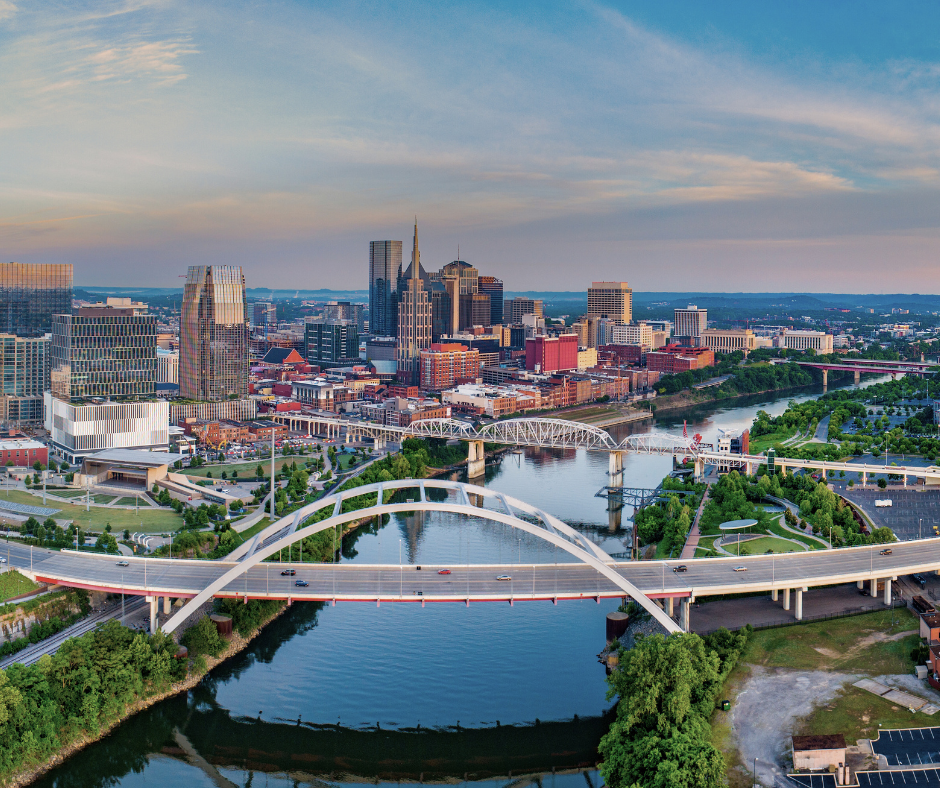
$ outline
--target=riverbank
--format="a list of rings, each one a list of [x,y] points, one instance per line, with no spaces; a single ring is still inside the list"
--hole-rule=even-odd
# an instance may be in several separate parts
[[[166,699],[190,690],[197,686],[215,668],[236,654],[244,650],[252,640],[260,634],[265,627],[281,615],[287,608],[286,604],[264,621],[246,638],[234,631],[225,650],[217,658],[209,656],[204,657],[207,666],[206,670],[197,674],[192,672],[184,679],[171,685],[167,689],[136,701],[128,705],[121,714],[103,724],[96,733],[85,732],[76,739],[60,748],[55,754],[38,765],[16,772],[10,777],[4,780],[2,784],[11,788],[19,788],[29,785],[43,774],[63,763],[76,753],[107,736],[125,721],[144,710]]]
[[[688,409],[705,404],[717,404],[730,403],[749,397],[773,395],[779,396],[791,393],[798,393],[814,387],[817,384],[813,383],[803,386],[764,390],[717,397],[713,396],[708,390],[686,390],[677,394],[660,396],[651,401],[655,408],[655,413],[660,414],[664,412]]]

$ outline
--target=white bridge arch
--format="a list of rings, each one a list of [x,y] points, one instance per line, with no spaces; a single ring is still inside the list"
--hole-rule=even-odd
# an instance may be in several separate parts
[[[560,548],[593,568],[643,607],[670,633],[681,631],[680,627],[657,605],[612,567],[613,559],[582,535],[558,519],[533,506],[495,491],[464,483],[431,479],[421,480],[406,479],[362,486],[342,491],[310,504],[274,523],[227,557],[239,562],[204,588],[169,619],[162,630],[171,633],[205,602],[225,589],[250,569],[281,550],[304,538],[355,520],[386,514],[411,511],[431,511],[455,513],[502,523],[536,536]],[[414,488],[420,493],[417,500],[394,504],[384,504],[384,492]],[[377,504],[356,511],[342,512],[343,500],[375,494]],[[427,491],[432,489],[456,493],[460,502],[428,500]],[[487,498],[499,505],[501,510],[482,508],[471,503],[470,496]],[[308,518],[327,508],[332,508],[332,515],[311,525],[302,525]]]

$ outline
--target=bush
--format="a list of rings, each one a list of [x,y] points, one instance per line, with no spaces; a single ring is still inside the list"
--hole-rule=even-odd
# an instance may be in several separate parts
[[[191,657],[206,655],[217,657],[221,654],[225,647],[225,642],[219,634],[213,621],[207,616],[203,616],[199,621],[185,632],[181,639],[181,643],[186,646]]]

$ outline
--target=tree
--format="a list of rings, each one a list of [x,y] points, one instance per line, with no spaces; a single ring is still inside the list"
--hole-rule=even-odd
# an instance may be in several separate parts
[[[110,534],[112,531],[112,527],[110,523],[111,522],[107,522],[105,528],[105,532]]]
[[[887,485],[887,482],[885,478],[880,478],[877,480],[877,484],[880,489],[886,489]]]
[[[124,542],[125,541],[129,541],[130,539],[130,534],[129,529],[125,529],[123,535]]]
[[[38,460],[33,463],[33,469],[37,472],[42,471],[43,467],[42,463]]]
[[[50,459],[48,464],[48,468],[50,471],[55,472],[58,468],[57,464],[56,464],[55,460],[51,459]]]

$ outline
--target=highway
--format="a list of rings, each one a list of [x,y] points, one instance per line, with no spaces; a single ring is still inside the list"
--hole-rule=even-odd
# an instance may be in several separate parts
[[[592,568],[581,563],[425,566],[342,564],[282,564],[271,562],[255,565],[223,589],[221,595],[235,597],[352,601],[471,601],[619,597],[624,593]],[[648,597],[701,597],[722,594],[804,588],[878,578],[893,579],[903,575],[940,569],[940,538],[892,544],[892,555],[880,556],[880,546],[737,558],[686,560],[687,572],[675,572],[678,561],[618,562],[611,566]],[[113,592],[155,596],[192,597],[234,566],[232,562],[128,558],[128,568],[118,566],[119,557],[34,550],[33,563],[35,576],[42,581]],[[28,550],[18,546],[11,549],[11,565],[28,568]],[[297,571],[292,578],[279,574],[286,567]],[[498,575],[510,575],[511,581],[496,580]],[[308,587],[297,587],[297,580],[307,581]],[[450,569],[450,574],[437,574],[440,568]],[[746,571],[734,571],[735,566],[746,566]]]

